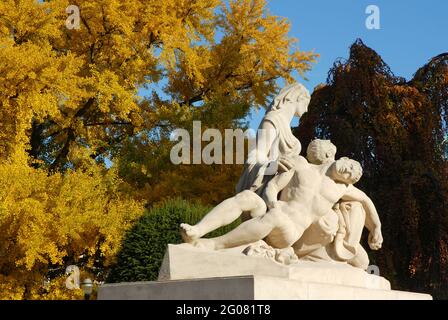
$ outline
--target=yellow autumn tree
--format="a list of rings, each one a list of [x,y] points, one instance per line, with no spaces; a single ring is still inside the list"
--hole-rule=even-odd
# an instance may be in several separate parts
[[[113,170],[103,173],[104,169],[94,166],[85,171],[69,171],[64,174],[56,173],[49,176],[46,171],[7,161],[0,164],[0,251],[0,298],[6,299],[11,298],[43,299],[49,295],[55,298],[74,297],[82,297],[80,290],[70,291],[65,286],[65,270],[67,265],[76,265],[84,272],[97,280],[101,280],[101,275],[97,270],[109,265],[119,248],[124,233],[142,212],[142,205],[119,192],[120,182]],[[43,285],[45,281],[49,281],[48,285],[54,287],[47,291]]]
[[[296,40],[288,36],[289,24],[286,19],[270,15],[263,0],[45,0],[1,0],[0,6],[0,298],[77,298],[80,293],[65,289],[65,268],[72,264],[80,265],[83,272],[100,281],[118,249],[124,233],[143,210],[144,200],[157,201],[169,194],[192,196],[194,190],[184,191],[185,183],[176,183],[178,176],[184,181],[196,178],[196,168],[174,168],[165,157],[170,148],[169,133],[175,128],[200,118],[209,126],[220,124],[220,128],[240,126],[237,119],[242,118],[252,106],[262,106],[277,89],[276,80],[292,81],[292,72],[305,73],[316,57],[315,53],[299,51]],[[212,184],[223,186],[214,190],[213,201],[227,193],[237,174],[234,167],[226,167],[218,171],[209,169],[218,175]],[[130,150],[139,151],[141,145],[145,150],[138,158]],[[79,9],[66,13],[69,5]],[[79,28],[74,25],[79,10]]]
[[[70,161],[70,151],[79,147],[87,150],[87,156],[98,157],[106,154],[125,137],[144,129],[149,130],[161,125],[161,116],[187,112],[194,103],[230,96],[259,105],[265,103],[267,97],[276,90],[275,80],[281,78],[292,80],[291,74],[294,70],[302,73],[309,69],[314,54],[301,52],[294,47],[295,40],[288,37],[289,25],[286,20],[270,15],[266,12],[264,0],[238,0],[226,5],[216,0],[133,0],[129,1],[109,0],[58,0],[39,2],[32,0],[7,0],[0,3],[0,76],[1,126],[0,141],[2,154],[11,154],[13,150],[27,148],[33,157],[44,161],[52,169],[64,168]],[[64,10],[70,5],[77,5],[80,13],[80,29],[68,29],[65,24],[68,15]],[[162,93],[155,91],[144,102],[137,98],[138,90],[162,80],[166,83]]]

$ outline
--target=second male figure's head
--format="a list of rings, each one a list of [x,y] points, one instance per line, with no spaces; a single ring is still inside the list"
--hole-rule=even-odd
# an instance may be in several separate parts
[[[335,161],[335,157],[337,149],[335,145],[329,140],[315,139],[309,143],[307,150],[307,159],[310,163],[318,165],[326,163]]]

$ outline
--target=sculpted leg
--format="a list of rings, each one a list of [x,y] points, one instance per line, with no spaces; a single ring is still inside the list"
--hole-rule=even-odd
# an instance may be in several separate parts
[[[267,236],[278,224],[278,219],[275,213],[269,212],[264,215],[254,218],[253,218],[243,223],[233,230],[222,236],[210,239],[199,239],[194,242],[195,245],[201,247],[205,247],[213,249],[217,249],[231,248],[261,240]]]
[[[252,243],[265,238],[268,244],[276,248],[285,248],[289,247],[299,239],[305,229],[308,225],[303,227],[293,222],[288,215],[283,212],[280,208],[274,208],[262,216],[254,218],[243,223],[235,229],[224,235],[223,236],[211,239],[199,239],[197,244],[200,246],[204,244],[210,248],[218,249],[229,248]],[[202,240],[206,240],[205,241],[201,243]]]
[[[283,206],[283,210],[287,212],[291,210],[294,212],[292,214],[288,214],[279,209],[277,216],[277,222],[276,226],[272,231],[266,238],[266,242],[273,247],[281,249],[291,247],[301,238],[305,230],[312,224],[312,219],[306,215],[299,212],[298,213],[296,208],[288,208],[287,206]],[[297,213],[300,217],[300,219],[291,219],[291,215],[296,217]]]
[[[200,222],[193,226],[185,223],[181,224],[181,234],[184,241],[189,243],[193,242],[208,233],[221,227],[229,224],[236,220],[241,215],[243,211],[249,211],[252,217],[260,216],[266,213],[266,206],[264,201],[256,193],[246,190],[237,194],[237,195],[222,202],[210,211]]]

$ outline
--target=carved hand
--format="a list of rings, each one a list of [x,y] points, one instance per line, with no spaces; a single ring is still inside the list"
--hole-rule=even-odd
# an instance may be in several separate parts
[[[295,167],[295,165],[293,161],[287,157],[281,156],[280,157],[278,163],[279,171],[284,172],[286,172]]]
[[[378,227],[377,227],[369,234],[368,241],[369,245],[372,250],[376,250],[380,249],[382,245],[383,239],[381,231],[382,230]]]

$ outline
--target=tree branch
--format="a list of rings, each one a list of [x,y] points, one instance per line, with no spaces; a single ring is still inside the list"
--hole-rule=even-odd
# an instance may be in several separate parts
[[[53,162],[50,166],[50,171],[53,172],[61,168],[64,162],[67,158],[68,154],[70,150],[70,143],[75,140],[75,135],[73,129],[69,128],[66,129],[67,133],[67,137],[63,147],[62,148],[57,156]]]
[[[116,125],[132,125],[132,123],[130,122],[111,121],[109,121],[111,122],[105,121],[107,122],[97,122],[89,123],[85,124],[86,127],[93,126],[99,126]]]

